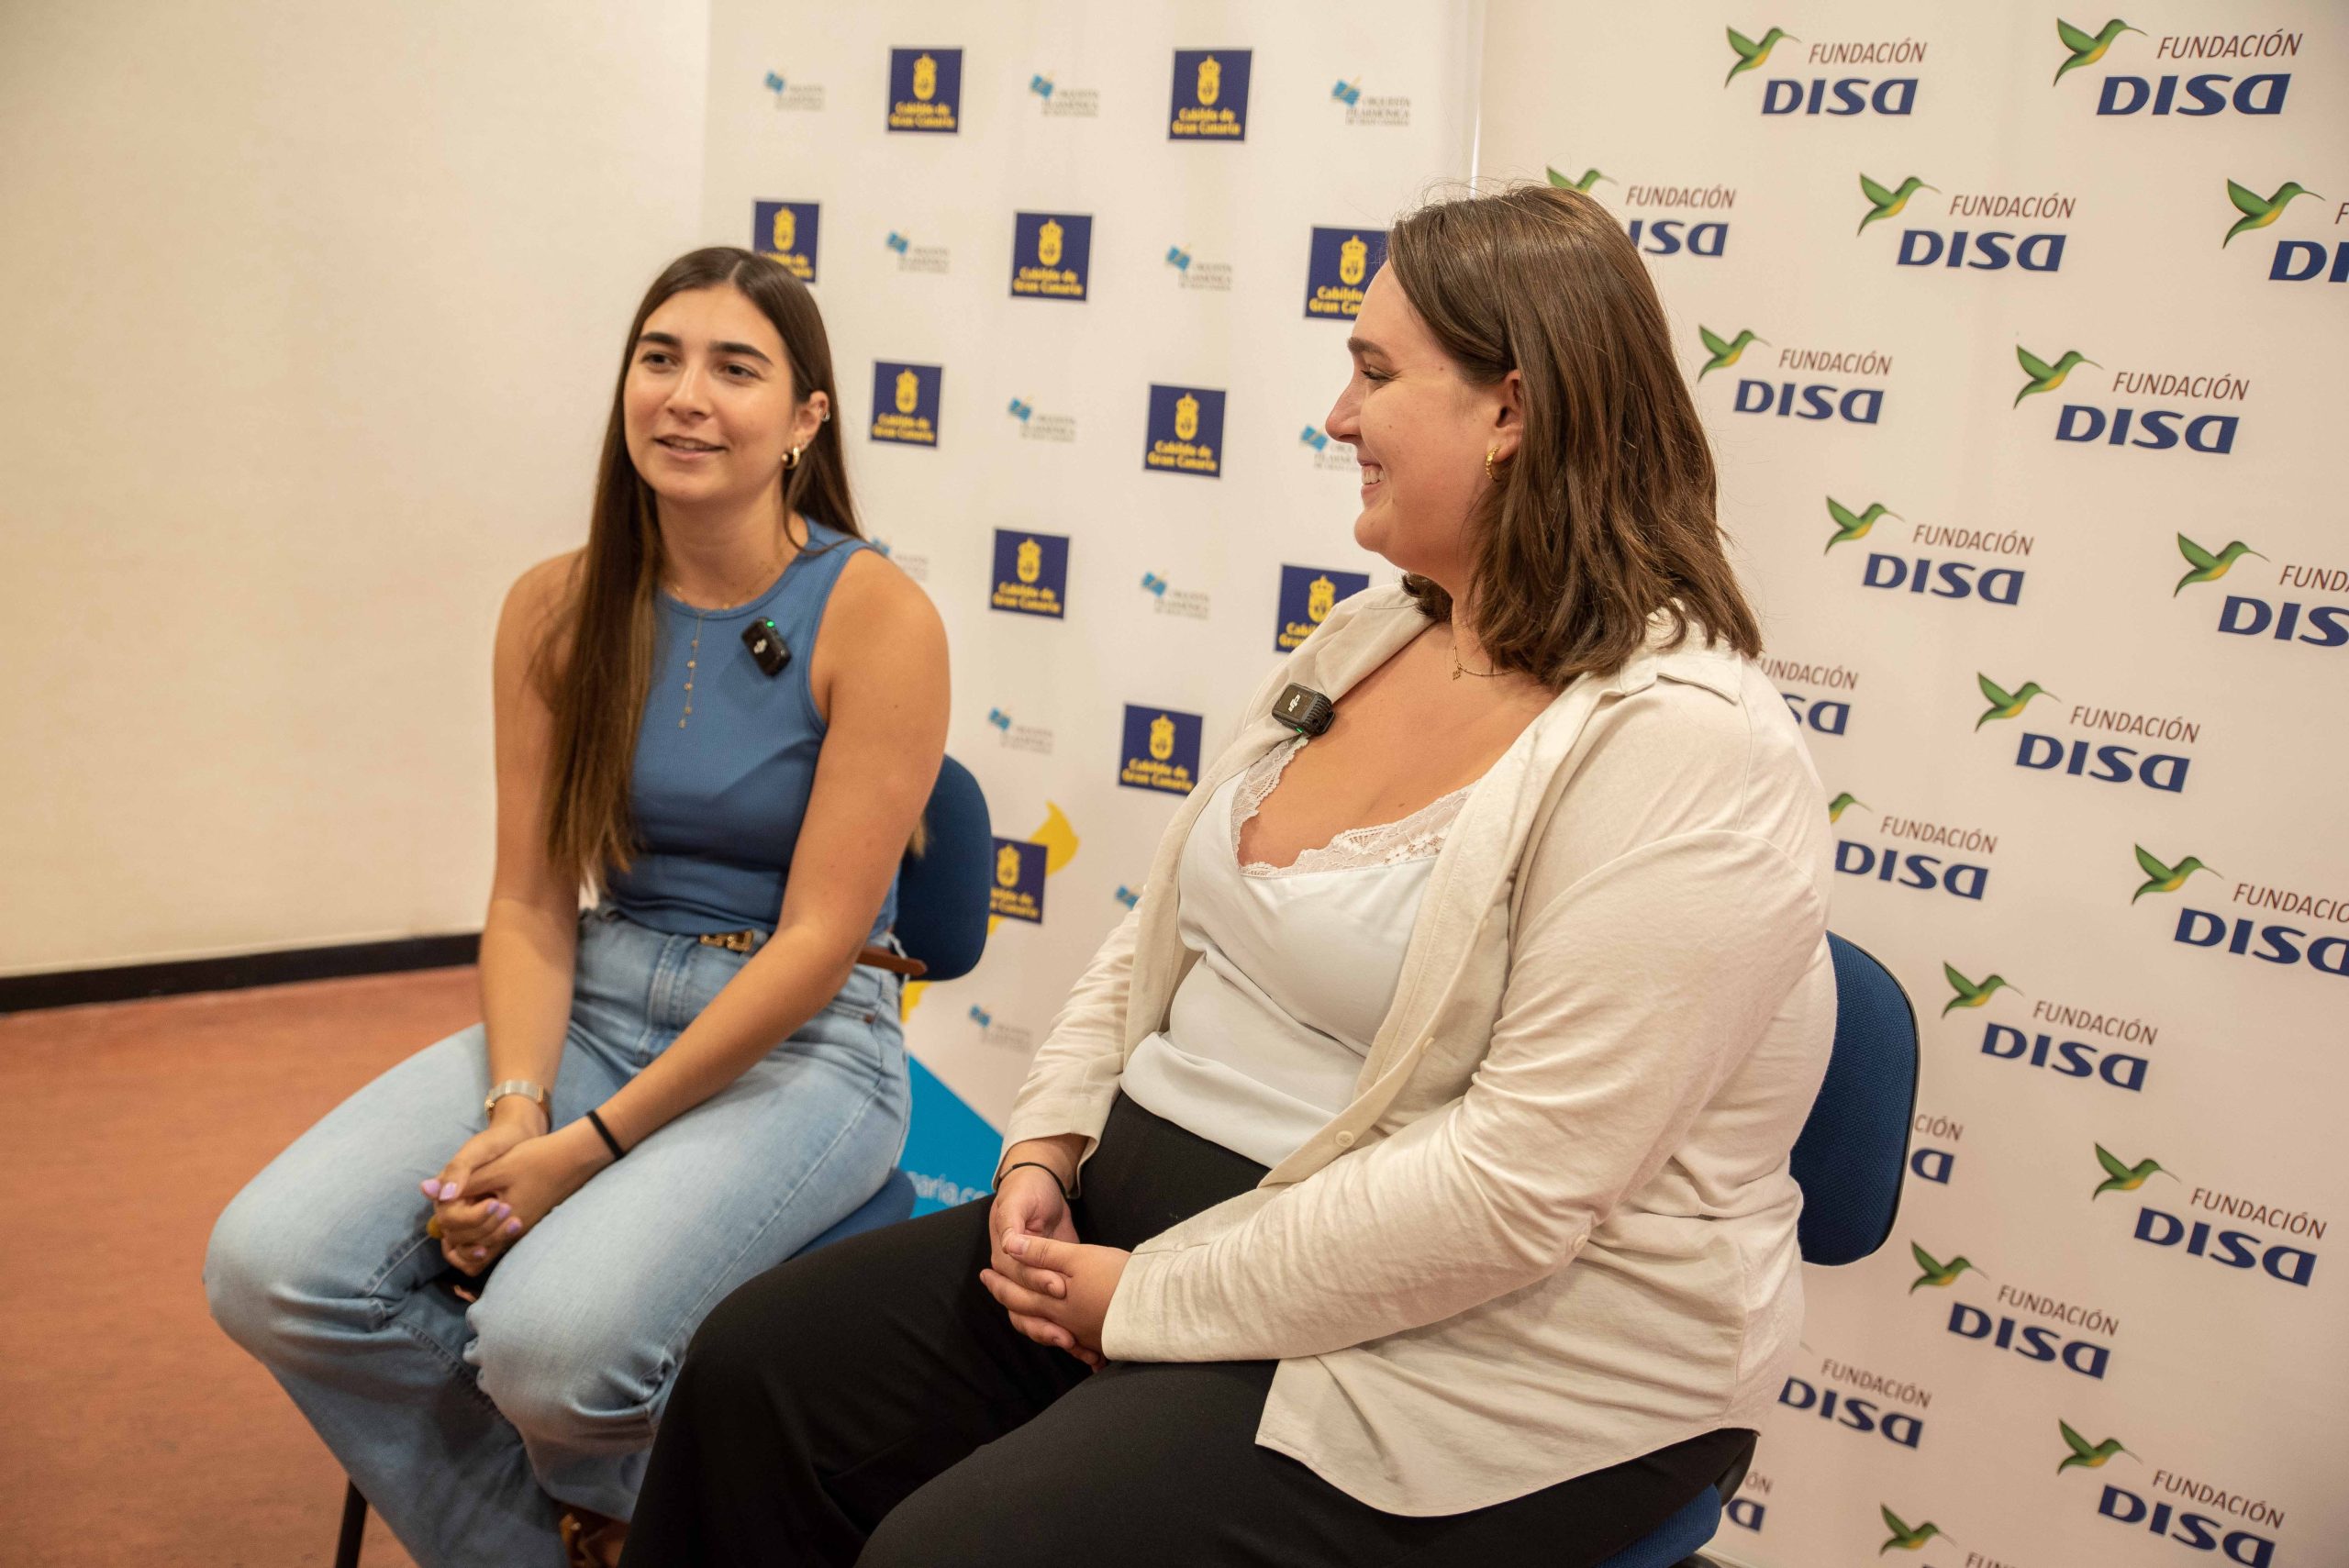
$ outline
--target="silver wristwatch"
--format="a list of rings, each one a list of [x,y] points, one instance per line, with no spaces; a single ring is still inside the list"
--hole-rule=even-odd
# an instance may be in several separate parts
[[[544,1110],[547,1105],[547,1092],[539,1084],[526,1080],[514,1079],[501,1082],[491,1088],[484,1103],[484,1117],[493,1114],[497,1100],[511,1095],[520,1095],[530,1099]]]

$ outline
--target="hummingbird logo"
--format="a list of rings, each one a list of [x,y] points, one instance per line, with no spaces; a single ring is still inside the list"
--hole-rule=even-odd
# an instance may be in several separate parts
[[[1611,183],[1617,183],[1610,177],[1605,175],[1594,167],[1588,169],[1578,178],[1570,178],[1554,167],[1546,167],[1546,173],[1549,183],[1553,187],[1573,190],[1581,194],[1588,194],[1595,183],[1602,180]]]
[[[2193,856],[2187,856],[2173,866],[2166,866],[2142,846],[2134,846],[2137,864],[2148,878],[2132,896],[2132,905],[2147,893],[2173,893],[2178,891],[2192,873],[2199,871],[2220,874]]]
[[[1873,809],[1849,793],[1843,791],[1829,803],[1831,823],[1839,822],[1841,817],[1848,807],[1856,805],[1867,809]]]
[[[2098,1143],[2094,1148],[2098,1159],[2108,1176],[2094,1191],[2091,1201],[2109,1191],[2135,1192],[2154,1173],[2176,1176],[2150,1158],[2139,1162],[2132,1166],[2125,1162]]]
[[[1999,974],[1992,973],[1977,984],[1968,979],[1945,962],[1944,974],[1954,994],[1941,1016],[1944,1018],[1956,1007],[1978,1008],[1986,1006],[1992,993],[2001,988],[2016,989]]]
[[[1922,1272],[1909,1289],[1912,1295],[1916,1289],[1928,1284],[1937,1287],[1946,1287],[1952,1284],[1959,1274],[1970,1269],[1981,1272],[1963,1255],[1954,1256],[1945,1264],[1935,1260],[1932,1255],[1912,1241],[1911,1246],[1912,1256]]]
[[[2099,1469],[2116,1453],[2129,1453],[2133,1458],[2137,1458],[2115,1439],[2110,1438],[2091,1446],[2081,1434],[2059,1418],[2059,1428],[2071,1452],[2058,1463],[2057,1474],[2075,1466]]]
[[[2240,540],[2232,541],[2221,550],[2214,555],[2180,532],[2176,537],[2177,548],[2191,568],[2178,582],[2173,592],[2174,598],[2187,585],[2214,581],[2227,573],[2237,560],[2247,554],[2265,560],[2264,556]]]
[[[1993,719],[2010,719],[2020,716],[2032,699],[2042,695],[2053,697],[2056,695],[2044,690],[2035,682],[2026,682],[2010,695],[1985,674],[1977,673],[1977,686],[1991,705],[1977,719],[1976,728]]]
[[[1837,529],[1826,544],[1825,550],[1831,551],[1835,545],[1865,537],[1878,519],[1887,516],[1902,521],[1898,514],[1891,514],[1882,503],[1871,503],[1863,513],[1855,515],[1831,496],[1826,499],[1827,508]]]
[[[2019,345],[2016,350],[2018,361],[2029,379],[2016,395],[2012,406],[2017,406],[2025,396],[2051,391],[2061,385],[2070,372],[2082,362],[2103,368],[2076,350],[2066,350],[2054,365],[2049,364]]]
[[[2098,33],[2092,36],[2059,18],[2056,24],[2059,38],[2070,54],[2058,68],[2051,83],[2059,83],[2063,75],[2076,68],[2097,63],[2123,32],[2142,32],[2119,18],[2110,19]]]
[[[1782,41],[1802,41],[1776,27],[1772,27],[1758,42],[1746,38],[1733,28],[1727,29],[1727,40],[1738,58],[1724,79],[1724,87],[1739,74],[1764,65],[1776,44]]]
[[[1928,1540],[1937,1535],[1948,1539],[1936,1524],[1928,1521],[1911,1529],[1887,1507],[1880,1506],[1880,1512],[1887,1527],[1894,1533],[1879,1549],[1879,1556],[1895,1548],[1913,1551],[1921,1551]]]
[[[2295,182],[2287,181],[2271,195],[2264,199],[2250,189],[2230,179],[2227,185],[2229,199],[2243,216],[2230,228],[2222,240],[2222,249],[2239,235],[2249,230],[2266,228],[2276,222],[2289,201],[2300,195],[2318,195]]]
[[[1863,232],[1871,222],[1897,216],[1904,209],[1911,196],[1919,190],[1938,190],[1913,175],[1905,178],[1896,189],[1887,189],[1863,172],[1858,178],[1863,192],[1872,207],[1861,220],[1855,234]]]
[[[1768,343],[1766,339],[1761,339],[1750,329],[1741,329],[1733,339],[1725,340],[1709,329],[1699,325],[1699,333],[1702,343],[1712,358],[1699,372],[1699,381],[1713,370],[1723,369],[1735,364],[1746,348],[1755,342]]]

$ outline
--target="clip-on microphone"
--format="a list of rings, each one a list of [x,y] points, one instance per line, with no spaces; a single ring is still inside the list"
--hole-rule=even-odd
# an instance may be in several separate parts
[[[771,678],[780,674],[790,662],[791,654],[780,635],[779,629],[771,618],[761,617],[752,620],[740,634],[742,640],[764,673]]]
[[[1318,737],[1326,732],[1333,721],[1335,706],[1328,695],[1291,682],[1273,706],[1273,717],[1307,737]]]

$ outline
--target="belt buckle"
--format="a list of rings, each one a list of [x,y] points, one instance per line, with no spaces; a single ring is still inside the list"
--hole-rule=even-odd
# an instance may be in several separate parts
[[[759,932],[754,929],[742,929],[729,932],[701,934],[697,940],[702,945],[725,949],[739,953],[750,953],[758,944]]]

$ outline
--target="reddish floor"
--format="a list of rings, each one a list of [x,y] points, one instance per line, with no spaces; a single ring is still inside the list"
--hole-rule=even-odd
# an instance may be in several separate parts
[[[296,1133],[384,1066],[477,1018],[473,971],[458,969],[0,1017],[0,1190],[19,1196],[0,1297],[0,1562],[64,1568],[194,1564],[271,1568],[330,1564],[341,1498],[340,1472],[270,1378],[210,1324],[198,1273],[211,1222],[237,1189]],[[408,1556],[371,1519],[366,1568],[412,1568]]]

